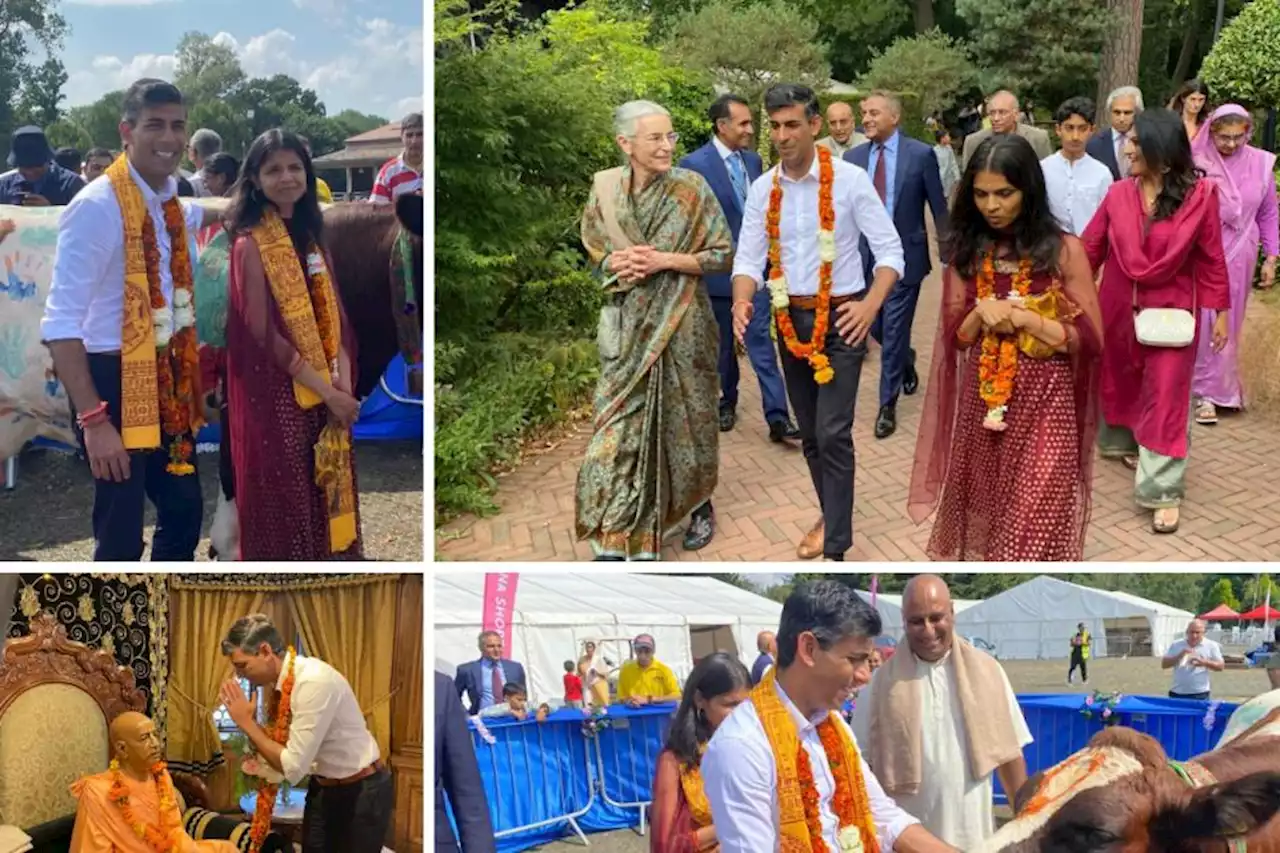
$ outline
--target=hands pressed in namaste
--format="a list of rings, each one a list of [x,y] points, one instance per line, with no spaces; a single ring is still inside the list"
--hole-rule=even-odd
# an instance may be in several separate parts
[[[223,683],[219,696],[233,722],[243,731],[254,718],[256,709],[254,703],[246,697],[239,683],[232,678]]]

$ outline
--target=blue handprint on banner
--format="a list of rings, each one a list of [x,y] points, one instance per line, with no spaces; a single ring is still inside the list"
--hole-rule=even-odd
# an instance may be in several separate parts
[[[6,274],[4,278],[0,280],[0,293],[6,293],[13,301],[21,301],[34,298],[37,292],[34,271],[31,264],[27,264],[27,269],[22,269],[20,254],[15,253],[14,257],[5,257],[4,262]],[[24,272],[27,276],[24,281]]]

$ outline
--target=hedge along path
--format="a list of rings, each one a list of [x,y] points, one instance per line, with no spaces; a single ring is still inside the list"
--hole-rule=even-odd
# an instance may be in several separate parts
[[[1177,535],[1158,537],[1150,531],[1149,515],[1132,503],[1132,473],[1117,462],[1099,461],[1095,466],[1093,516],[1085,551],[1086,560],[1121,561],[1280,560],[1280,505],[1270,484],[1280,478],[1280,432],[1266,410],[1280,407],[1280,311],[1255,297],[1250,300],[1242,360],[1258,367],[1276,390],[1267,407],[1237,415],[1224,413],[1218,426],[1194,428],[1187,496]],[[683,552],[678,535],[666,541],[663,559],[691,561],[794,561],[796,544],[820,514],[800,448],[769,443],[753,369],[743,356],[737,426],[720,437],[721,471],[716,495],[717,531],[714,540],[700,552]],[[931,524],[913,525],[906,515],[907,492],[941,295],[940,271],[936,270],[924,283],[912,337],[922,375],[922,390],[898,402],[899,429],[892,437],[877,442],[872,433],[878,404],[879,360],[877,346],[864,364],[854,428],[856,459],[853,560],[923,561]],[[499,481],[498,514],[489,518],[461,517],[437,529],[436,554],[442,560],[537,561],[578,561],[592,559],[588,544],[574,539],[574,483],[590,431],[590,423],[576,423],[559,447],[531,458]]]

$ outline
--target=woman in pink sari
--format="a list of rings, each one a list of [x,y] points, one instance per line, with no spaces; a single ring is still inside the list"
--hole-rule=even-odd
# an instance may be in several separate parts
[[[701,758],[714,732],[736,707],[748,698],[751,686],[750,675],[744,665],[733,655],[718,651],[703,659],[695,666],[686,683],[680,705],[669,727],[665,747],[659,755],[652,792],[650,853],[714,853],[720,849],[700,773]]]
[[[1192,389],[1196,402],[1196,422],[1207,425],[1218,423],[1217,407],[1241,409],[1244,403],[1238,365],[1238,345],[1261,244],[1265,257],[1261,270],[1261,286],[1270,287],[1274,282],[1277,258],[1280,253],[1280,223],[1274,174],[1275,155],[1249,145],[1254,123],[1248,112],[1238,104],[1226,104],[1211,114],[1208,131],[1202,133],[1191,143],[1196,164],[1217,185],[1224,252],[1230,281],[1229,338],[1222,352],[1213,352],[1210,339],[1211,315],[1204,311]]]
[[[1140,112],[1123,150],[1130,162],[1130,178],[1114,183],[1082,236],[1093,270],[1105,264],[1099,295],[1105,339],[1101,378],[1103,422],[1097,443],[1102,457],[1119,459],[1135,473],[1135,500],[1141,507],[1153,510],[1153,531],[1165,535],[1177,531],[1185,484],[1191,426],[1191,390],[1198,340],[1205,332],[1197,329],[1194,340],[1183,346],[1152,346],[1139,343],[1134,320],[1138,310],[1156,308],[1214,312],[1210,332],[1213,349],[1221,351],[1227,340],[1228,279],[1223,252],[1217,187],[1213,181],[1200,179],[1180,117],[1165,108]]]

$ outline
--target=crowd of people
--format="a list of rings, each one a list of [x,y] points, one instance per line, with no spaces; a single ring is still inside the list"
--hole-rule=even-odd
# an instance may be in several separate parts
[[[999,91],[986,100],[984,122],[966,135],[957,160],[949,129],[934,119],[935,147],[902,133],[902,100],[892,92],[874,91],[861,100],[859,126],[848,103],[827,105],[825,138],[818,97],[804,85],[776,84],[763,103],[779,163],[766,171],[753,149],[753,109],[743,98],[723,94],[709,109],[715,137],[676,165],[677,136],[664,106],[637,100],[617,109],[614,131],[626,164],[596,175],[582,220],[582,240],[606,293],[599,329],[601,364],[592,435],[576,483],[576,532],[601,560],[658,560],[664,538],[690,517],[682,545],[696,551],[715,536],[714,494],[719,481],[719,432],[735,428],[738,377],[734,338],[743,345],[760,380],[769,437],[780,442],[798,434],[821,514],[796,548],[800,559],[843,560],[853,543],[854,406],[869,337],[880,343],[881,376],[873,435],[883,441],[897,431],[897,401],[926,385],[907,510],[916,523],[935,516],[927,553],[936,560],[1081,560],[1090,513],[1095,452],[1133,470],[1135,502],[1150,512],[1153,533],[1175,533],[1185,492],[1192,424],[1216,424],[1219,409],[1245,407],[1237,354],[1250,288],[1272,286],[1280,243],[1273,155],[1252,145],[1253,116],[1237,103],[1210,108],[1206,86],[1191,80],[1165,108],[1145,109],[1140,90],[1124,86],[1109,95],[1102,119],[1090,98],[1071,97],[1052,116],[1060,151],[1012,92]],[[922,384],[910,335],[923,281],[933,268],[924,209],[931,212],[945,269],[931,369]]]
[[[13,135],[9,172],[0,176],[0,203],[31,207],[62,206],[51,282],[40,332],[71,403],[75,433],[94,477],[94,559],[133,562],[142,559],[144,506],[149,499],[158,510],[151,559],[192,561],[200,539],[204,512],[194,439],[205,418],[206,399],[196,327],[193,265],[201,229],[224,229],[231,239],[225,357],[217,382],[226,468],[233,469],[239,513],[237,553],[222,556],[250,560],[360,559],[362,550],[351,430],[361,405],[354,395],[355,336],[339,295],[320,202],[333,196],[315,173],[308,141],[289,130],[271,129],[253,141],[241,162],[221,150],[221,138],[209,128],[189,134],[184,95],[166,80],[136,81],[124,96],[120,126],[123,153],[92,149],[76,172],[76,152],[54,152],[40,128],[22,128]],[[422,190],[423,119],[417,112],[402,120],[403,152],[381,169],[370,202],[379,206]],[[179,171],[184,153],[197,168],[188,178]],[[0,240],[13,231],[13,221],[0,221]],[[205,197],[201,204],[180,200],[182,196]]]

